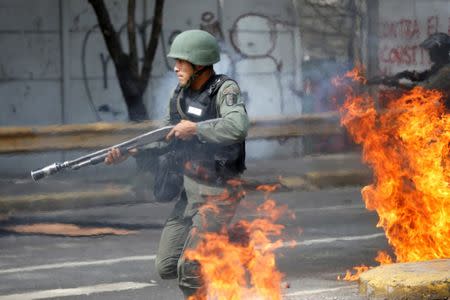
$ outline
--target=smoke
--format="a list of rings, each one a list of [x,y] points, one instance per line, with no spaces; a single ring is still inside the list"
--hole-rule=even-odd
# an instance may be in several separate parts
[[[145,104],[149,113],[150,119],[155,120],[159,120],[163,119],[165,115],[169,113],[169,104],[171,96],[178,83],[175,73],[172,71],[167,71],[163,76],[154,78],[150,81],[146,96]]]

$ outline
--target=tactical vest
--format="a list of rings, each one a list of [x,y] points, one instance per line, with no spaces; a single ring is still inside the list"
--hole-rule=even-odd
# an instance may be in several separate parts
[[[185,174],[189,176],[210,181],[219,181],[231,178],[241,173],[246,169],[245,164],[245,141],[225,146],[220,144],[206,143],[200,142],[196,136],[190,141],[177,141],[179,150],[183,153],[183,157],[185,168]],[[178,85],[170,101],[170,122],[177,125],[182,119],[194,122],[198,122],[220,117],[219,116],[216,106],[217,93],[224,82],[231,79],[224,75],[214,75],[207,81],[199,94],[194,97],[190,97],[186,91]]]

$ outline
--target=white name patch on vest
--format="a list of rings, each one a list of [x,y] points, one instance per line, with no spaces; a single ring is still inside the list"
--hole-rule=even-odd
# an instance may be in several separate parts
[[[194,115],[199,116],[203,115],[202,114],[202,109],[197,108],[192,106],[190,106],[189,105],[188,110],[187,112]]]

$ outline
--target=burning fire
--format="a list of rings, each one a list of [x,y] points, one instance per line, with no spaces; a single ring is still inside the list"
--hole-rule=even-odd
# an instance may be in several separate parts
[[[382,227],[395,254],[397,262],[407,262],[420,261],[450,257],[450,122],[450,114],[446,114],[441,92],[417,87],[389,101],[385,110],[376,110],[374,99],[368,95],[357,94],[349,85],[345,85],[346,91],[346,101],[340,110],[341,116],[341,123],[345,126],[355,142],[362,145],[364,159],[373,169],[374,183],[363,188],[362,196],[368,209],[376,211],[379,217],[378,227]],[[364,84],[364,80],[359,71],[355,70],[346,74],[346,77]],[[339,79],[337,83],[342,84],[345,79]]]
[[[257,299],[266,300],[274,300],[281,299],[281,282],[284,274],[277,270],[274,251],[283,245],[283,241],[279,238],[285,226],[275,223],[280,217],[288,212],[287,206],[277,206],[274,200],[268,197],[268,193],[274,190],[274,186],[262,186],[257,189],[266,192],[266,198],[264,203],[257,207],[258,218],[250,221],[246,220],[240,220],[228,229],[218,233],[209,233],[203,236],[203,242],[195,249],[186,251],[185,255],[188,259],[198,261],[201,266],[201,274],[206,286],[189,300],[204,300],[208,299],[221,300]]]
[[[342,279],[339,275],[337,280],[355,281],[359,279],[360,275],[364,272],[372,268],[373,267],[362,265],[353,267],[353,270],[355,270],[355,273],[353,273],[349,270],[347,270],[345,275]],[[391,258],[386,252],[382,251],[378,251],[378,256],[374,259],[381,265],[387,264],[391,264],[392,263],[392,259]]]

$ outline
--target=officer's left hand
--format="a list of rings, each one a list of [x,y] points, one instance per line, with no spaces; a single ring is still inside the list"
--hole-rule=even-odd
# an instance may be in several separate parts
[[[196,123],[189,121],[185,120],[181,120],[181,122],[176,125],[168,134],[166,137],[166,140],[170,140],[174,137],[183,140],[189,140],[194,136],[196,135],[197,127]]]

